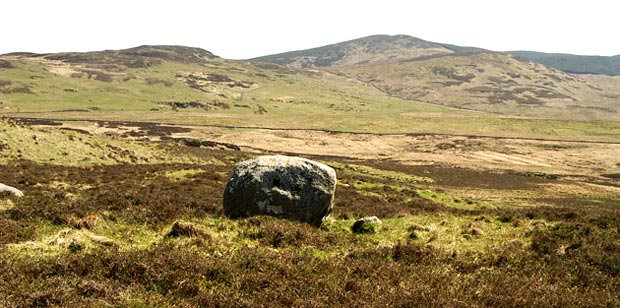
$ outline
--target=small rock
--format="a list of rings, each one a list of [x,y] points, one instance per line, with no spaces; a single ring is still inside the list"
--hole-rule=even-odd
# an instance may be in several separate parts
[[[470,234],[473,235],[482,235],[484,234],[482,230],[479,228],[477,228],[473,227],[472,229],[471,227]]]
[[[206,234],[191,223],[187,223],[175,221],[172,226],[170,230],[166,235],[166,237],[182,237],[182,236],[186,237],[205,236]]]
[[[408,231],[426,231],[426,232],[430,231],[430,227],[429,229],[428,227],[415,224],[412,224],[408,229]]]
[[[13,187],[0,183],[0,192],[9,192],[15,196],[18,197],[22,197],[25,195],[21,191]]]
[[[382,223],[378,217],[374,216],[369,216],[371,217],[366,217],[356,220],[351,229],[353,233],[359,234],[372,233],[376,233],[378,226],[382,224]]]

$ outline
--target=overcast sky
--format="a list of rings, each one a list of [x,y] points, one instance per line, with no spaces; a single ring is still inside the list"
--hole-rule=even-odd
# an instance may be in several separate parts
[[[529,50],[590,55],[620,55],[620,1],[490,0],[450,0],[402,1],[385,0],[361,1],[315,0],[311,1],[241,0],[198,1],[180,0],[173,1],[93,0],[41,0],[4,0],[0,6],[0,53],[23,51],[37,52],[84,51],[127,48],[147,44],[183,45],[203,48],[225,58],[241,59],[288,51],[315,47],[375,34],[405,34],[436,42],[478,47],[499,51],[512,50]]]

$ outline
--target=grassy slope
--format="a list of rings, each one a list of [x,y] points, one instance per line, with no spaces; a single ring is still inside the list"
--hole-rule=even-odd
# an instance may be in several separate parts
[[[454,107],[491,112],[504,115],[556,119],[571,119],[590,120],[603,119],[616,121],[620,119],[620,107],[617,102],[619,79],[612,77],[607,77],[605,82],[616,86],[602,86],[603,80],[596,82],[590,77],[573,76],[533,62],[523,61],[501,53],[483,52],[460,53],[409,60],[390,63],[355,67],[338,67],[331,70],[344,72],[348,75],[374,85],[380,89],[395,96]]]
[[[182,117],[204,118],[200,120],[194,119],[194,124],[207,124],[211,122],[237,124],[249,120],[261,122],[261,117],[257,115],[261,105],[265,110],[264,116],[270,118],[264,122],[271,122],[276,119],[276,126],[284,124],[284,116],[346,116],[394,114],[403,111],[456,112],[445,108],[388,97],[376,90],[356,82],[323,72],[302,72],[279,67],[264,67],[237,62],[214,59],[202,64],[184,63],[167,61],[150,68],[126,68],[121,72],[113,74],[109,83],[91,79],[84,75],[77,79],[52,73],[55,65],[51,63],[35,63],[29,60],[13,61],[16,68],[0,70],[0,79],[10,81],[10,85],[3,87],[5,93],[0,93],[0,98],[5,112],[25,115],[46,113],[51,117],[60,117],[72,114],[88,118],[106,114],[122,118],[140,120],[134,117],[136,113],[142,113],[145,119],[166,119],[183,122]],[[230,86],[225,83],[214,83],[202,86],[200,91],[183,82],[177,74],[204,73],[223,75],[235,81],[248,81],[249,88]],[[170,106],[157,104],[161,102],[193,102],[215,105],[209,111],[199,108],[179,108],[174,112]],[[9,93],[25,86],[33,93]],[[63,69],[84,70],[79,66],[69,66],[62,64]],[[317,123],[321,127],[330,128],[324,123]],[[226,107],[215,106],[219,103],[226,103]]]
[[[460,108],[476,110],[514,116],[575,120],[620,120],[620,110],[617,101],[619,94],[619,79],[611,77],[604,80],[595,80],[590,76],[575,76],[529,61],[516,59],[505,53],[496,53],[473,48],[467,48],[429,42],[406,36],[373,36],[316,48],[256,58],[255,60],[282,64],[294,67],[323,67],[334,72],[342,73],[376,87],[393,96]],[[596,59],[584,58],[583,62],[589,64]],[[608,63],[607,68],[613,69],[614,64]],[[617,57],[610,57],[608,61],[612,61]]]
[[[108,55],[102,61],[92,55],[84,62],[60,62],[38,57],[9,59],[14,68],[0,70],[0,108],[4,115],[64,119],[93,119],[162,122],[177,124],[316,129],[363,132],[398,133],[446,133],[450,134],[611,141],[617,141],[617,122],[571,122],[548,120],[505,119],[492,114],[467,111],[392,97],[368,84],[324,71],[301,71],[268,64],[255,64],[211,58],[199,60],[137,58],[154,62],[143,67],[122,66],[126,59]],[[472,100],[468,87],[485,86],[491,77],[500,78],[494,87],[501,88],[512,79],[512,70],[527,69],[525,73],[546,83],[551,78],[531,71],[544,68],[507,58],[494,62],[488,60],[475,62],[472,58],[456,56],[382,66],[379,73],[390,71],[384,77],[376,78],[375,66],[352,68],[346,72],[361,79],[374,78],[373,84],[386,92],[461,107],[487,109],[504,113],[529,115],[542,109],[543,116],[552,118],[578,114],[580,118],[614,118],[608,109],[617,107],[596,101],[598,90],[588,87],[593,102],[570,102],[585,107],[568,107],[562,99],[556,107],[532,108],[508,102],[490,105]],[[452,82],[460,76],[466,76],[472,71],[476,78],[459,86],[445,87],[440,84]],[[569,95],[566,82],[561,82],[543,95]],[[197,102],[206,108],[173,108],[169,104],[175,102]],[[523,78],[515,79],[540,92],[549,87]],[[225,76],[229,81],[202,81],[209,76]],[[457,67],[455,72],[431,73],[437,68]],[[602,91],[606,93],[615,89],[614,82],[609,82]],[[474,93],[484,99],[500,94]],[[504,69],[500,61],[516,62]],[[421,89],[430,93],[421,96],[413,92]],[[519,97],[532,96],[536,94],[520,93]],[[585,84],[578,80],[568,84]],[[458,93],[470,94],[462,98]]]
[[[124,163],[145,164],[195,162],[189,157],[178,156],[174,152],[143,142],[133,142],[100,136],[85,134],[78,131],[62,130],[51,127],[37,129],[13,120],[0,119],[0,131],[3,137],[0,141],[0,164],[9,164],[15,161],[20,160],[66,166],[79,166],[88,168],[94,165],[104,165]]]

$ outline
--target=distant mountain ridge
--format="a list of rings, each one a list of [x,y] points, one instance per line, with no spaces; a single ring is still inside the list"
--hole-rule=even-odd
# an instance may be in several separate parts
[[[459,51],[483,50],[478,48],[462,47],[453,45],[436,43],[405,35],[374,35],[357,39],[310,49],[288,52],[249,59],[253,61],[268,62],[300,68],[374,64],[382,62],[391,62],[419,57],[453,53]]]
[[[583,74],[594,74],[614,76],[620,76],[620,55],[612,56],[587,56],[559,53],[547,53],[531,51],[509,51],[508,53],[518,57],[534,61],[557,69],[568,73]]]
[[[457,108],[530,117],[550,116],[581,119],[616,118],[620,111],[617,101],[619,93],[616,80],[597,80],[595,85],[586,80],[592,78],[584,75],[580,76],[570,73],[614,74],[614,61],[620,58],[562,56],[563,61],[553,61],[554,57],[542,58],[547,60],[546,65],[530,58],[538,54],[525,52],[517,55],[507,53],[431,42],[405,35],[377,35],[311,49],[291,52],[256,58],[251,61],[269,62],[296,68],[317,68],[360,81],[392,96]],[[603,60],[612,61],[606,64]]]
[[[375,35],[304,50],[294,51],[254,58],[249,60],[273,63],[299,68],[364,65],[379,63],[395,62],[417,58],[464,52],[487,51],[481,48],[467,47],[433,42],[405,35]],[[533,51],[509,51],[505,53],[524,59],[534,61],[567,73],[580,74],[591,74],[615,76],[620,76],[620,55],[608,57],[604,56],[587,56],[559,53],[545,53]]]

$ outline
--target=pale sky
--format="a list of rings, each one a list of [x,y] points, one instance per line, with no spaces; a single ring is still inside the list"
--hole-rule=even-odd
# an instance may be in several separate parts
[[[204,48],[224,58],[243,59],[282,52],[316,47],[375,34],[406,34],[430,41],[502,51],[511,50],[526,50],[593,55],[620,55],[620,1],[536,0],[454,0],[396,1],[392,0],[360,1],[315,0],[311,1],[245,0],[198,1],[182,0],[171,1],[99,0],[4,0],[0,6],[0,53],[23,51],[42,53],[66,51],[87,51],[128,48],[146,44],[181,45]]]

